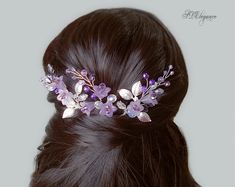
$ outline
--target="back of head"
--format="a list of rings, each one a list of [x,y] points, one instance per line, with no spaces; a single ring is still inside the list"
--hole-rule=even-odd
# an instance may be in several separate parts
[[[132,84],[142,78],[143,72],[148,72],[150,77],[158,77],[171,63],[174,67],[174,75],[171,79],[171,86],[165,89],[165,94],[156,106],[149,108],[148,113],[152,121],[146,124],[135,118],[124,116],[117,118],[92,114],[88,116],[83,113],[78,113],[73,117],[65,120],[61,117],[65,107],[56,98],[56,94],[49,92],[48,101],[55,104],[56,112],[50,120],[46,129],[46,136],[36,160],[36,168],[32,176],[31,187],[42,187],[46,186],[55,187],[132,187],[142,186],[151,187],[192,187],[197,186],[188,169],[188,155],[185,139],[174,122],[174,118],[188,89],[188,76],[184,60],[180,49],[175,39],[164,25],[153,15],[147,12],[135,9],[125,8],[116,8],[114,9],[99,9],[81,17],[69,24],[49,45],[44,55],[43,62],[44,69],[47,74],[47,65],[51,64],[57,74],[63,75],[64,81],[69,90],[73,89],[76,82],[70,79],[68,75],[64,73],[66,68],[85,69],[94,73],[97,82],[105,82],[114,93],[121,88],[130,89]]]

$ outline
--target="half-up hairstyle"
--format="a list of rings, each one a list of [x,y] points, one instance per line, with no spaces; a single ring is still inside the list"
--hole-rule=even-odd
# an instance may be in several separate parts
[[[97,83],[102,82],[109,86],[116,95],[115,91],[121,88],[130,89],[131,85],[142,78],[143,72],[148,72],[150,77],[159,77],[169,65],[173,65],[175,74],[171,78],[171,86],[165,89],[165,94],[156,106],[149,108],[148,113],[152,121],[146,124],[136,119],[125,116],[118,118],[91,114],[89,117],[83,113],[77,113],[73,118],[62,119],[62,114],[65,108],[56,98],[56,94],[49,92],[48,101],[55,104],[56,111],[50,120],[46,128],[46,135],[36,159],[36,167],[30,185],[32,187],[194,187],[198,186],[189,171],[187,145],[184,137],[174,121],[176,115],[188,89],[188,74],[182,53],[175,39],[163,23],[155,16],[150,13],[140,10],[128,8],[113,8],[96,10],[77,19],[62,30],[49,45],[45,52],[43,59],[43,66],[46,74],[48,64],[51,64],[58,75],[62,75],[68,90],[72,91],[76,82],[65,73],[66,68],[72,67],[79,70],[85,69],[95,73]]]

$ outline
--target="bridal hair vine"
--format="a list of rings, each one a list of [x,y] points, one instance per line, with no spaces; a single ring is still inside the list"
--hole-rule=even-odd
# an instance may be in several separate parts
[[[118,109],[122,110],[122,114],[119,116],[127,115],[131,118],[137,117],[140,121],[145,122],[151,122],[151,118],[147,113],[148,107],[152,107],[158,104],[159,97],[164,93],[164,89],[159,86],[163,86],[167,87],[170,86],[170,82],[166,79],[170,76],[174,74],[173,68],[172,64],[168,66],[168,70],[163,70],[163,75],[155,79],[149,79],[148,73],[143,73],[143,79],[145,80],[145,84],[142,84],[141,81],[137,81],[132,85],[131,90],[125,89],[121,89],[117,90],[117,91],[121,98],[127,101],[131,102],[127,105],[123,102],[121,100],[117,101],[117,96],[114,94],[110,94],[111,88],[106,86],[104,82],[97,85],[94,84],[95,78],[95,74],[89,73],[84,69],[79,71],[72,67],[66,69],[66,74],[70,75],[72,79],[77,81],[74,87],[75,93],[69,92],[63,80],[63,76],[57,76],[52,66],[49,63],[47,67],[49,73],[43,77],[41,79],[42,84],[50,91],[54,92],[57,96],[57,100],[61,101],[62,104],[66,106],[66,108],[63,113],[62,118],[68,118],[73,117],[77,109],[89,116],[93,110],[98,110],[100,115],[111,117]]]

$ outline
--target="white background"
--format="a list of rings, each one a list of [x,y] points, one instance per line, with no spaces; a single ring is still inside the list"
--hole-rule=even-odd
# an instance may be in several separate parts
[[[47,103],[46,98],[47,91],[40,85],[39,78],[43,75],[41,62],[44,51],[49,43],[65,26],[78,17],[95,9],[110,7],[131,7],[143,9],[152,12],[161,19],[173,34],[182,48],[189,74],[189,91],[176,118],[176,122],[182,129],[186,137],[189,149],[189,160],[191,171],[196,180],[204,187],[235,187],[235,109],[235,87],[234,80],[235,65],[234,56],[235,31],[234,22],[235,14],[233,1],[194,0],[174,1],[167,0],[155,1],[141,1],[101,0],[97,1],[87,0],[83,1],[75,0],[66,1],[46,0],[35,1],[25,0],[18,1],[6,0],[0,0],[0,111],[0,187],[23,187],[28,186],[34,166],[34,158],[37,152],[37,147],[41,142],[44,135],[44,129],[54,110],[53,106]],[[198,25],[198,20],[184,20],[182,15],[186,9],[197,10],[205,10],[208,15],[217,15],[216,19],[211,22],[207,22],[202,26]]]

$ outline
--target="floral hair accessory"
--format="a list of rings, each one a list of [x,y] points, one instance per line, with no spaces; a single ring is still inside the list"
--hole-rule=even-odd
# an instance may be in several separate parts
[[[141,81],[137,81],[132,85],[131,90],[126,89],[122,89],[116,90],[122,99],[126,101],[130,101],[127,106],[123,101],[119,100],[117,102],[117,96],[114,94],[110,94],[111,88],[107,87],[105,83],[101,83],[97,85],[94,84],[95,78],[94,74],[88,73],[85,69],[78,71],[74,68],[70,68],[66,69],[66,74],[71,75],[72,79],[77,81],[74,87],[75,93],[68,91],[66,86],[63,80],[63,76],[57,76],[54,70],[50,64],[48,64],[48,74],[41,78],[41,81],[48,90],[57,94],[57,100],[61,101],[62,104],[66,106],[66,109],[64,110],[62,118],[69,118],[74,116],[76,110],[79,110],[89,116],[93,110],[99,111],[99,114],[108,117],[112,117],[117,110],[122,110],[122,114],[119,116],[127,115],[131,118],[137,117],[140,121],[145,122],[151,122],[150,116],[147,113],[148,107],[152,107],[158,104],[159,98],[164,94],[164,89],[159,86],[163,86],[167,87],[170,86],[170,82],[166,79],[170,76],[174,74],[173,68],[172,64],[168,66],[168,70],[163,70],[163,75],[155,79],[149,79],[149,75],[146,73],[143,74],[143,79],[145,80],[145,84],[142,84]]]

